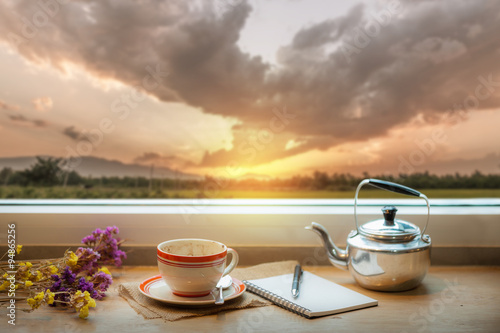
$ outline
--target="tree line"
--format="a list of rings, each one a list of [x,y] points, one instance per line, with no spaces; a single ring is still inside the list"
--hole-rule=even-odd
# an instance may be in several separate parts
[[[478,171],[468,175],[456,173],[443,175],[437,175],[426,172],[409,174],[389,175],[371,175],[365,172],[362,176],[357,176],[346,173],[329,173],[317,171],[310,176],[299,175],[286,178],[279,178],[259,179],[250,177],[231,179],[220,179],[216,177],[206,176],[198,180],[194,179],[149,178],[145,177],[83,177],[74,170],[70,171],[61,169],[61,159],[37,157],[36,163],[25,170],[16,171],[11,168],[5,167],[0,171],[0,184],[6,186],[10,185],[51,187],[56,186],[80,186],[89,189],[95,187],[118,188],[147,188],[151,190],[197,190],[202,192],[208,189],[239,190],[313,190],[346,191],[355,189],[362,180],[368,178],[376,178],[394,182],[418,189],[500,189],[500,174],[484,174]]]

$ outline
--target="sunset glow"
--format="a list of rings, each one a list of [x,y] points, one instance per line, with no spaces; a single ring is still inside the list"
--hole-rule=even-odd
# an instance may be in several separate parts
[[[184,173],[225,177],[286,177],[311,174],[315,171],[346,173],[395,174],[429,170],[436,173],[474,172],[498,173],[500,169],[500,62],[500,15],[498,2],[466,1],[413,2],[401,1],[354,2],[336,1],[145,1],[76,1],[44,9],[34,1],[3,1],[0,6],[0,158],[44,155],[69,158],[88,156],[130,164],[159,167]]]

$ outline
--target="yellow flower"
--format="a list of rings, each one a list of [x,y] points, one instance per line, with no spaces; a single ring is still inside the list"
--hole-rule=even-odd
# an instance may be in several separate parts
[[[98,271],[98,272],[102,272],[101,271],[105,273],[106,274],[110,275],[110,276],[112,275],[108,269],[107,267],[101,267],[103,268],[99,268]]]
[[[44,291],[42,291],[38,293],[34,298],[36,301],[40,301],[40,303],[43,299],[45,295]]]
[[[47,290],[46,293],[47,301],[46,299],[47,304],[53,304],[54,302],[54,296],[56,295],[49,290]]]
[[[71,267],[69,268],[73,268],[77,265],[78,261],[78,257],[74,252],[70,251],[67,253],[69,254],[69,258],[67,258],[67,265]]]
[[[28,270],[27,270],[23,272],[19,272],[21,273],[20,276],[21,280],[26,280],[31,278],[32,276],[31,272]]]
[[[88,305],[83,306],[80,310],[80,312],[79,317],[83,319],[86,319],[84,318],[88,317],[89,313]]]
[[[79,289],[74,295],[74,299],[78,307],[79,302],[80,303],[86,303],[86,298],[91,296],[90,295],[87,290],[83,294]]]
[[[6,272],[2,277],[5,279],[9,276],[8,275]]]
[[[82,293],[79,289],[75,294],[74,297],[77,301],[77,302],[81,300],[82,301],[84,300],[82,299],[81,299],[80,295],[82,295]]]
[[[27,301],[33,310],[34,309],[38,308],[41,304],[45,296],[43,291],[39,292],[34,298],[28,298]]]
[[[88,306],[91,307],[96,307],[96,303],[94,299],[92,298],[91,297],[88,303]]]
[[[31,307],[33,309],[37,308],[36,304],[36,300],[35,302],[34,298],[29,298],[28,297],[27,302]]]
[[[37,269],[36,274],[37,274],[35,278],[35,281],[38,281],[42,279],[43,278],[43,274],[38,270]]]
[[[90,298],[90,293],[88,291],[84,291],[83,296],[84,294],[84,299],[88,301]]]
[[[25,284],[26,287],[29,287],[33,285],[33,282],[31,281],[26,281]]]
[[[74,302],[74,307],[79,314],[80,319],[81,318],[86,318],[89,314],[89,307],[96,307],[96,303],[95,301],[90,295],[88,291],[86,291],[82,293],[81,291],[77,291],[74,296],[73,298]]]
[[[17,245],[16,249],[16,253],[19,254],[22,250],[22,245]]]
[[[2,285],[0,285],[0,291],[6,290],[10,283],[9,281],[4,281]]]
[[[58,268],[56,266],[52,265],[51,265],[48,267],[51,274],[56,274],[58,272]]]
[[[31,268],[32,267],[32,263],[30,262],[26,262],[26,266],[27,268]]]

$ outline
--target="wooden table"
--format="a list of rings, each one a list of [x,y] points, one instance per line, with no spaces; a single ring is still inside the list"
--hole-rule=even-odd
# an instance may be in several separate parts
[[[421,286],[411,291],[398,293],[385,293],[366,290],[356,285],[348,273],[329,266],[304,267],[309,271],[378,300],[379,306],[310,320],[274,306],[232,311],[209,316],[179,320],[174,322],[165,322],[159,319],[146,320],[135,312],[117,293],[116,287],[120,282],[139,281],[158,273],[156,267],[130,266],[113,270],[113,274],[117,276],[107,298],[97,302],[97,309],[92,309],[88,320],[81,320],[75,313],[44,307],[30,313],[16,312],[16,327],[7,324],[6,308],[1,308],[0,325],[0,332],[147,332],[322,332],[485,332],[500,332],[500,267],[450,266],[432,266]]]

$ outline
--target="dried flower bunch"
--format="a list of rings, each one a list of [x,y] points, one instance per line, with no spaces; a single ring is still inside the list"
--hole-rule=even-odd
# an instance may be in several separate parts
[[[126,258],[126,253],[119,248],[124,241],[114,237],[119,233],[118,227],[114,226],[102,230],[98,228],[90,235],[83,238],[82,242],[87,247],[80,247],[75,252],[67,250],[62,258],[46,260],[34,260],[12,264],[13,260],[0,262],[0,302],[7,305],[13,299],[27,302],[28,307],[20,309],[29,312],[34,310],[45,304],[52,306],[61,306],[75,309],[81,318],[86,318],[89,314],[89,308],[97,306],[95,301],[103,298],[107,289],[113,282],[111,274],[104,265],[113,265],[117,267],[121,266],[122,260]],[[17,255],[21,252],[22,246],[18,245],[16,249]],[[11,257],[12,252],[7,252],[1,259],[7,254]]]

